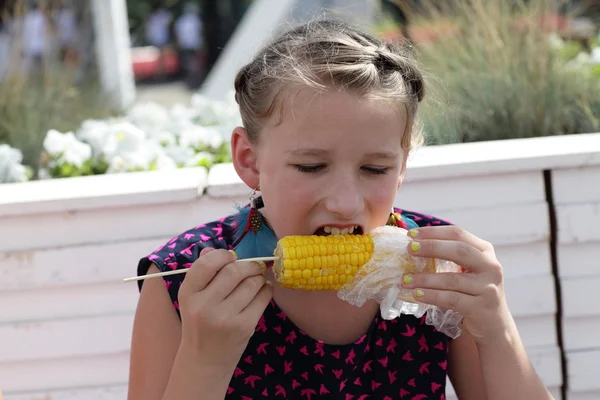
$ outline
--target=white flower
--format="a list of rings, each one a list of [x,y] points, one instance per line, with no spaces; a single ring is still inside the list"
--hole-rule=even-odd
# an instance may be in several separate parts
[[[110,164],[111,160],[117,156],[124,156],[127,158],[135,158],[137,153],[139,153],[143,150],[145,141],[147,138],[145,132],[128,122],[121,122],[110,126],[102,144],[101,153],[104,157],[106,162]],[[133,154],[131,156],[127,154]]]
[[[21,151],[6,144],[0,144],[0,183],[6,183],[23,182],[28,180],[25,166],[22,165],[23,156]]]
[[[180,145],[184,147],[190,147],[198,150],[208,146],[214,149],[220,147],[224,140],[220,131],[216,128],[199,126],[193,126],[182,131],[180,135]]]
[[[201,152],[194,155],[185,162],[185,167],[194,167],[200,165],[204,160],[204,163],[212,164],[214,160],[214,155],[211,154],[206,152]]]
[[[137,104],[131,108],[127,114],[127,119],[132,123],[149,134],[150,136],[155,132],[161,131],[167,127],[170,121],[169,112],[163,107],[158,104],[151,102],[145,103]]]
[[[150,137],[156,143],[163,147],[167,147],[176,145],[177,141],[177,140],[176,136],[172,133],[168,131],[162,131]]]
[[[77,137],[91,146],[95,157],[99,157],[102,153],[103,145],[109,133],[109,128],[111,124],[109,121],[89,120],[85,120],[77,133]]]
[[[111,157],[108,168],[107,173],[116,173],[140,170],[150,170],[154,163],[160,169],[176,168],[177,166],[173,159],[167,155],[163,149],[157,143],[147,142],[133,151],[122,152]]]
[[[47,133],[43,143],[44,150],[52,157],[54,162],[59,164],[66,163],[73,165],[80,168],[85,162],[91,158],[92,154],[92,149],[90,145],[82,142],[77,139],[72,132],[62,133],[52,129],[47,132]]]
[[[182,165],[186,164],[187,160],[188,160],[194,156],[195,152],[191,147],[185,147],[177,145],[172,146],[164,147],[164,152],[178,165]]]

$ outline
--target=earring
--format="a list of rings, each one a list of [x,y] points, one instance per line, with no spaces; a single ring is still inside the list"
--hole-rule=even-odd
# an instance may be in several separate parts
[[[404,220],[400,213],[395,212],[394,208],[392,208],[389,216],[386,225],[393,226],[408,230],[408,226],[406,222]]]
[[[234,236],[234,241],[233,246],[235,251],[240,258],[265,257],[272,256],[277,244],[277,237],[266,221],[262,213],[258,210],[264,207],[264,203],[261,196],[257,196],[256,193],[259,188],[258,186],[249,193],[249,199],[250,207],[240,208],[237,216],[237,227]]]
[[[251,208],[256,210],[260,209],[264,207],[264,203],[262,199],[262,196],[257,196],[256,192],[260,190],[258,185],[255,189],[253,189],[249,196],[249,201]]]

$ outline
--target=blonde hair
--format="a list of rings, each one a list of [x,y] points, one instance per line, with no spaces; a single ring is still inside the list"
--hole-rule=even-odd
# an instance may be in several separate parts
[[[422,143],[422,135],[417,126],[417,115],[418,105],[424,97],[424,81],[409,48],[385,42],[358,30],[341,21],[327,19],[312,21],[287,32],[259,52],[254,59],[239,71],[235,80],[235,96],[245,128],[251,141],[257,144],[260,130],[277,109],[283,107],[283,93],[290,86],[306,86],[319,90],[333,88],[389,101],[393,104],[404,108],[408,117],[402,140],[402,148],[409,150]]]

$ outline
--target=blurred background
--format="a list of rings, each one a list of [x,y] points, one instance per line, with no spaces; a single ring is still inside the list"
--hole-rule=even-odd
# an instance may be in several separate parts
[[[600,345],[600,313],[600,268],[600,185],[600,0],[0,0],[0,389],[8,400],[113,400],[126,398],[131,328],[138,297],[137,287],[121,281],[134,274],[138,259],[190,226],[219,218],[247,200],[248,193],[231,166],[229,139],[233,127],[242,123],[231,94],[235,74],[259,46],[290,25],[327,13],[352,21],[377,36],[412,46],[426,76],[427,92],[420,115],[428,146],[416,154],[409,185],[403,186],[396,205],[444,218],[493,243],[505,270],[507,297],[535,368],[558,400],[600,400],[600,384],[596,375]],[[446,399],[455,400],[449,389]]]
[[[238,122],[233,104],[204,91],[225,93],[232,89],[231,69],[250,57],[253,49],[243,43],[254,43],[251,36],[259,31],[250,24],[267,25],[273,34],[288,23],[301,22],[325,12],[350,19],[387,40],[412,42],[428,76],[429,90],[421,118],[430,145],[449,143],[582,133],[598,131],[600,110],[600,51],[599,42],[600,0],[311,0],[293,1],[276,22],[269,13],[246,22],[245,31],[240,28],[252,5],[260,6],[261,0],[112,0],[0,0],[0,160],[0,182],[19,181],[140,170],[206,165],[228,161],[226,140],[231,126]],[[115,135],[119,138],[130,137],[155,143],[153,148],[125,154],[107,154],[102,144]],[[200,134],[199,127],[216,127],[224,140],[218,140],[213,132]],[[223,56],[237,30],[237,43],[229,47],[234,55]],[[195,128],[191,145],[185,129]],[[258,32],[256,43],[268,39]],[[229,69],[229,76],[220,72]]]

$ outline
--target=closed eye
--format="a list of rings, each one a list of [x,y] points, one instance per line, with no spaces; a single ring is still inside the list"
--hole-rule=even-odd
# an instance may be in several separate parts
[[[362,167],[363,170],[371,174],[378,175],[382,175],[387,174],[390,168],[386,167]]]
[[[303,165],[298,164],[300,165],[295,165],[295,167],[299,172],[308,173],[315,173],[320,171],[325,168],[324,164]]]

